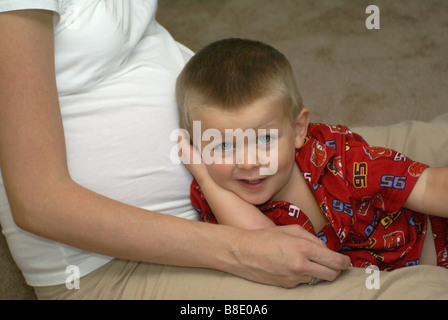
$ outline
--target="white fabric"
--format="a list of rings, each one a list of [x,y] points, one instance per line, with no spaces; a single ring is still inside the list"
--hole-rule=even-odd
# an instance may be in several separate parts
[[[27,0],[20,1],[16,0],[0,0],[0,12],[16,10],[31,9],[43,9],[55,12],[59,16],[59,5],[57,0],[39,0],[41,1]],[[62,2],[67,2],[65,1],[59,1]]]
[[[174,96],[174,85],[175,79],[192,52],[174,41],[167,31],[155,21],[156,0],[74,0],[70,1],[42,0],[0,0],[0,11],[31,8],[46,9],[55,12],[55,52],[57,80],[66,139],[69,170],[74,180],[92,190],[123,202],[189,219],[197,219],[196,212],[192,209],[189,198],[189,185],[192,178],[182,164],[173,164],[169,159],[176,142],[170,140],[170,133],[178,127]],[[93,254],[35,236],[17,228],[12,219],[3,184],[0,179],[0,222],[14,258],[29,285],[36,286],[64,284],[68,276],[65,269],[69,265],[78,265],[82,277],[107,262],[112,258]]]

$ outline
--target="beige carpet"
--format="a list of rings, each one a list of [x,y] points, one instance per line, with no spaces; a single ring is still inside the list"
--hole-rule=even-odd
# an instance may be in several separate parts
[[[313,122],[341,123],[352,126],[390,124],[404,120],[416,119],[426,121],[448,110],[448,0],[390,0],[386,1],[362,0],[188,0],[160,0],[158,19],[172,34],[179,41],[195,51],[212,41],[227,37],[252,38],[267,42],[282,51],[291,61],[306,105],[311,109]],[[0,238],[0,299],[33,299],[33,295],[24,282],[6,250],[4,240]],[[380,30],[368,30],[365,26],[365,21],[369,15],[365,13],[366,6],[376,4],[380,10]]]
[[[352,125],[370,125],[391,124],[399,121],[412,119],[429,120],[448,109],[448,1],[412,0],[379,1],[367,0],[321,0],[315,1],[293,0],[180,0],[176,1],[160,1],[158,19],[172,34],[179,41],[195,51],[213,40],[229,37],[253,38],[269,43],[284,53],[292,63],[305,104],[312,110],[312,121]],[[365,13],[367,5],[376,4],[380,11],[380,30],[368,30],[364,24],[369,14]]]

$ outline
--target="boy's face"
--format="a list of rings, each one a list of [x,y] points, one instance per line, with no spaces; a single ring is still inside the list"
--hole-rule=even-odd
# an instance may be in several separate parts
[[[196,130],[193,134],[194,143],[201,152],[203,160],[207,165],[211,177],[222,187],[235,193],[250,204],[261,204],[284,192],[288,186],[295,164],[295,150],[303,145],[306,134],[308,122],[308,110],[304,109],[294,123],[290,119],[281,103],[272,99],[260,99],[235,111],[224,111],[217,108],[197,108],[192,113],[192,117],[196,122]]]

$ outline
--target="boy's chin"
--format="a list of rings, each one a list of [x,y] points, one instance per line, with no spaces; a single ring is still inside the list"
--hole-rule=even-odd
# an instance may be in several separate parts
[[[253,205],[257,206],[262,205],[270,201],[272,199],[269,197],[264,198],[252,199],[246,200],[246,201]]]

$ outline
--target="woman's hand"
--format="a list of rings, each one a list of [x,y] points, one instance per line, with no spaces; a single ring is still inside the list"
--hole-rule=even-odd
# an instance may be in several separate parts
[[[346,256],[328,249],[324,243],[301,227],[296,225],[290,225],[246,232],[239,246],[233,253],[240,264],[236,266],[232,266],[230,272],[255,281],[290,288],[305,283],[309,283],[313,277],[321,280],[334,281],[350,264],[350,259]]]

